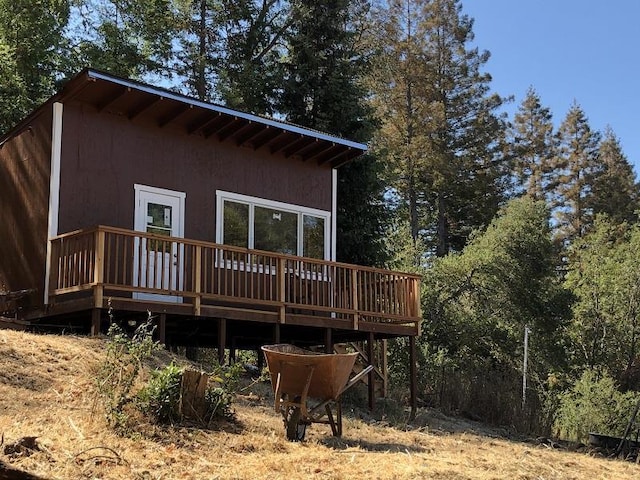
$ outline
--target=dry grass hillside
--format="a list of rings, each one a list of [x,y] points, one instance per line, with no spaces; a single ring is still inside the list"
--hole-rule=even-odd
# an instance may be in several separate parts
[[[640,479],[640,465],[580,453],[551,449],[541,445],[512,441],[485,433],[477,425],[460,423],[454,428],[448,428],[443,417],[422,415],[420,424],[405,432],[374,422],[345,418],[343,438],[332,438],[328,426],[311,425],[304,443],[286,442],[281,420],[272,410],[267,387],[259,384],[247,389],[235,400],[236,422],[220,425],[217,430],[201,430],[193,428],[154,429],[130,438],[118,437],[107,428],[95,393],[92,375],[104,352],[104,340],[58,336],[45,336],[0,330],[0,433],[5,439],[0,451],[0,479],[8,478],[7,465],[47,479],[289,479],[403,479],[426,478],[459,479]],[[23,437],[36,437],[37,450],[10,447]]]

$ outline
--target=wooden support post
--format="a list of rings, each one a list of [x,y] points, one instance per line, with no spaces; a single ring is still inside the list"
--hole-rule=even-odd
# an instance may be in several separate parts
[[[222,318],[218,318],[218,361],[220,365],[223,365],[225,360],[226,336],[226,319]]]
[[[374,410],[375,406],[375,369],[372,369],[368,375],[368,388],[369,406],[370,410]],[[368,360],[370,365],[374,365],[374,344],[375,340],[374,333],[370,332],[368,335],[367,348],[367,352]]]
[[[264,354],[260,347],[257,350],[257,368],[261,374],[264,367]]]
[[[410,385],[410,402],[411,410],[409,419],[412,421],[415,419],[417,411],[417,367],[416,363],[417,359],[416,350],[416,336],[409,336],[409,349]]]
[[[381,341],[381,350],[382,348],[381,357],[381,364],[379,367],[382,375],[383,387],[382,391],[385,398],[388,396],[388,360],[387,356],[388,352],[388,343],[386,338]]]
[[[236,362],[236,343],[235,338],[232,338],[230,343],[229,352],[229,361],[231,365],[235,364]]]
[[[98,336],[101,332],[101,309],[99,308],[92,309],[91,328],[91,336]]]
[[[281,335],[280,328],[280,324],[275,324],[274,327],[274,342],[275,344],[279,344],[281,341]]]
[[[330,354],[334,353],[334,348],[332,336],[332,329],[330,328],[326,328],[325,331],[325,339],[324,341],[325,353]]]
[[[166,313],[160,313],[159,316],[158,331],[157,336],[158,334],[158,342],[164,346],[166,347]]]

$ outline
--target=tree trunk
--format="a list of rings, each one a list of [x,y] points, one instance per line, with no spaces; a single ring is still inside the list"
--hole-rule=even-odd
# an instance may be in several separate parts
[[[449,247],[448,242],[448,232],[446,214],[446,204],[443,193],[439,193],[437,197],[438,206],[437,207],[437,240],[436,253],[437,257],[444,257],[448,252]]]

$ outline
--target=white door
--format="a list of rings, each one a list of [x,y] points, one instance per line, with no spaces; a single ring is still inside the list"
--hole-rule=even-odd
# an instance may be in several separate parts
[[[161,239],[142,238],[135,241],[134,250],[134,272],[133,276],[134,286],[172,291],[181,290],[183,281],[181,267],[184,263],[184,248],[178,242]],[[185,193],[141,185],[135,185],[135,230],[165,237],[184,238],[184,221]],[[135,293],[134,298],[142,300],[155,300],[171,302],[182,302],[182,297],[174,295],[143,293]]]

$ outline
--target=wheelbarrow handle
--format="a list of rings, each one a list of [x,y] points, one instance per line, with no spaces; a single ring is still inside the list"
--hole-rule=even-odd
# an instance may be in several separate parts
[[[366,375],[374,369],[374,365],[370,365],[365,368],[359,373],[348,381],[344,388],[341,391],[339,395],[341,395],[346,391],[352,387]]]

